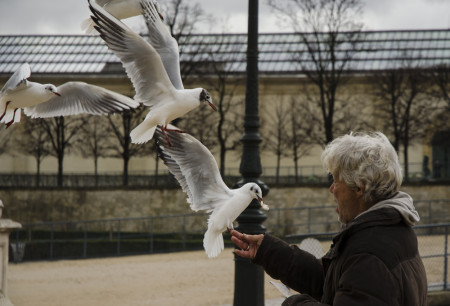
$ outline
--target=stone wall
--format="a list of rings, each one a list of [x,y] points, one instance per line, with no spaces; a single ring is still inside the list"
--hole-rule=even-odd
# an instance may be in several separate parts
[[[186,196],[180,189],[158,190],[150,190],[110,189],[98,190],[82,189],[78,190],[70,189],[39,190],[29,189],[11,189],[9,190],[0,190],[0,198],[5,205],[4,212],[5,217],[23,223],[50,221],[86,220],[151,216],[192,213],[186,200]],[[286,208],[312,206],[334,205],[332,196],[326,187],[298,187],[296,188],[271,188],[269,194],[263,199],[271,208]],[[450,199],[450,188],[446,185],[429,185],[427,186],[406,186],[401,189],[408,193],[416,200],[427,200]],[[434,208],[443,215],[450,216],[450,205],[442,205]],[[427,207],[418,207],[419,212],[425,212]]]

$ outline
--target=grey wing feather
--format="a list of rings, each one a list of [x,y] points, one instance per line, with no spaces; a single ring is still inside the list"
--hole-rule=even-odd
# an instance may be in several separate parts
[[[166,139],[159,126],[155,133],[159,155],[166,165],[171,173],[175,176],[181,186],[183,191],[188,195],[188,201],[191,205],[191,209],[195,211],[202,210],[210,211],[224,203],[232,197],[232,192],[223,181],[220,175],[216,162],[214,158],[207,148],[196,139],[190,135],[185,133],[167,132],[171,145],[168,144]]]
[[[148,34],[151,46],[152,45],[160,56],[170,80],[176,89],[180,90],[184,88],[181,77],[180,68],[179,51],[179,47],[176,39],[172,37],[166,25],[162,21],[158,13],[157,8],[153,1],[141,0],[141,5],[147,26],[149,30]]]
[[[100,7],[94,2],[90,0],[89,6],[93,15],[91,17],[95,24],[95,28],[110,50],[121,60],[122,64],[131,80],[136,91],[135,100],[143,103],[148,106],[153,106],[161,100],[156,98],[160,95],[167,95],[168,92],[175,89],[171,82],[158,53],[151,45],[140,36],[132,31],[123,23]]]
[[[58,91],[62,96],[56,96],[43,103],[30,107],[24,108],[24,113],[33,118],[45,118],[49,117],[75,115],[83,113],[97,115],[102,115],[130,109],[136,108],[140,105],[132,99],[128,97],[106,89],[101,87],[81,82],[68,82],[58,87]]]
[[[8,90],[10,90],[14,89],[24,82],[26,82],[26,79],[31,76],[31,71],[30,67],[28,63],[23,63],[19,68],[10,78],[5,84],[0,92],[0,93],[4,93]]]

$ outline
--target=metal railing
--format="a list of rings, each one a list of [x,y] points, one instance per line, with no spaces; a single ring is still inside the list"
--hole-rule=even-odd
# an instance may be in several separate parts
[[[190,214],[92,220],[30,223],[23,223],[21,229],[14,230],[10,236],[11,261],[17,262],[26,261],[66,259],[75,259],[159,253],[202,249],[203,235],[207,227],[207,214],[203,213]],[[419,225],[414,228],[418,236],[420,253],[426,268],[429,285],[429,290],[450,290],[448,282],[448,260],[449,254],[448,239],[450,223],[438,223],[448,222],[449,217],[434,207],[447,207],[450,203],[450,199],[427,201],[416,201],[415,205],[422,215],[422,222],[433,222],[438,224]],[[269,232],[291,243],[298,243],[307,238],[316,238],[322,243],[324,250],[330,246],[332,238],[339,228],[339,224],[336,219],[335,205],[289,208],[272,208],[267,214],[267,219],[264,224]],[[226,246],[233,247],[228,233],[224,233]]]
[[[266,184],[272,186],[293,186],[301,184],[325,184],[329,182],[328,177],[321,166],[300,166],[296,177],[294,167],[279,167],[278,176],[276,167],[265,167],[261,176],[261,180]],[[68,188],[104,187],[109,188],[119,188],[124,186],[122,173],[104,173],[97,175],[90,173],[72,173],[63,175],[63,187]],[[43,173],[38,176],[31,173],[0,173],[0,188],[22,188],[45,187],[52,188],[58,186],[57,174]],[[156,173],[149,171],[134,171],[129,174],[127,180],[127,187],[138,188],[175,188],[179,187],[178,183],[165,169]],[[417,163],[410,163],[409,182],[450,182],[450,177],[445,173],[440,173],[443,175],[438,178],[433,176],[433,174],[426,178],[422,174],[421,164]],[[238,168],[226,168],[225,173],[224,180],[227,185],[232,186],[241,179]]]

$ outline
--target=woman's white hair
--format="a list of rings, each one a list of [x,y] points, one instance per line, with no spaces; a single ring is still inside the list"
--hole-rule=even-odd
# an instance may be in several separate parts
[[[327,145],[321,156],[323,165],[326,171],[333,175],[333,177],[343,180],[349,188],[364,188],[364,202],[370,205],[391,197],[398,191],[401,185],[403,177],[397,153],[388,139],[382,132],[376,132],[371,134],[357,133],[352,133],[339,137],[335,139]]]

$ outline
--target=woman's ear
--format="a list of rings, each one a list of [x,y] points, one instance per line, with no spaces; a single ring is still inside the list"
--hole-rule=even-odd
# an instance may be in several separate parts
[[[364,194],[365,190],[365,185],[360,185],[362,186],[358,186],[356,189],[357,196],[360,197]]]

